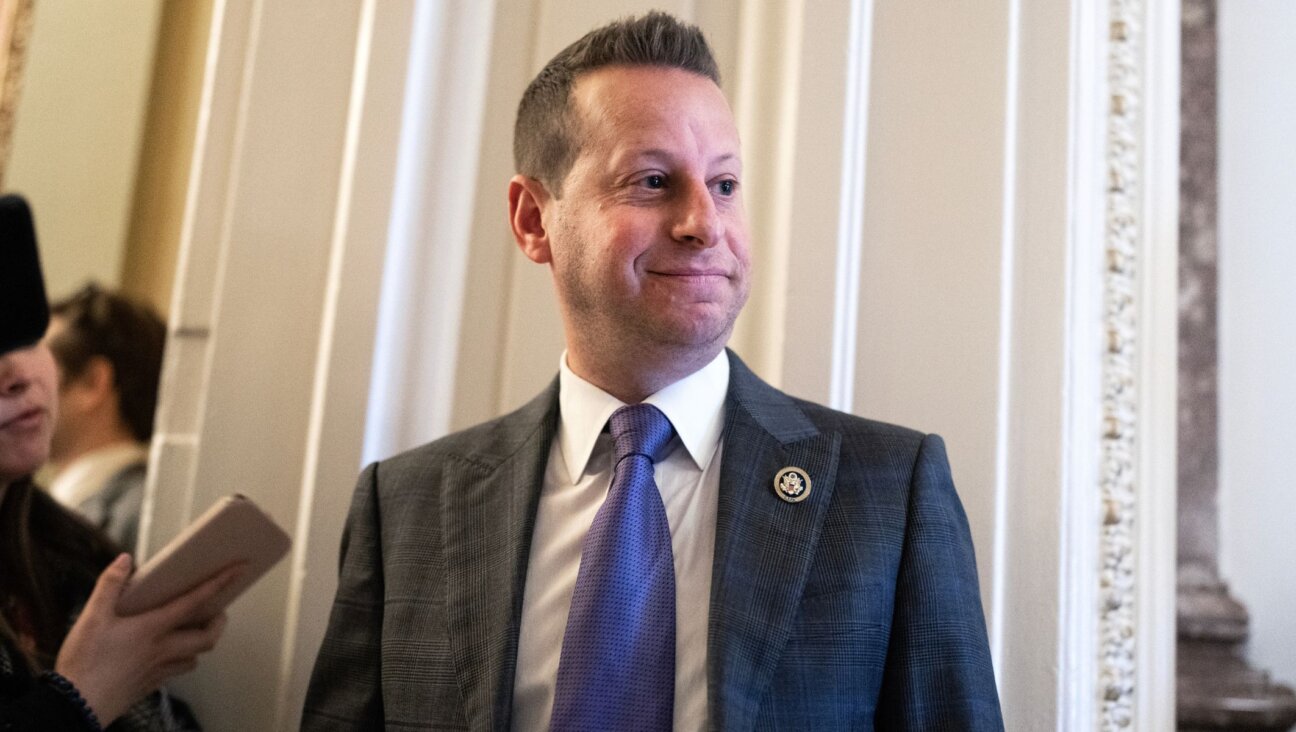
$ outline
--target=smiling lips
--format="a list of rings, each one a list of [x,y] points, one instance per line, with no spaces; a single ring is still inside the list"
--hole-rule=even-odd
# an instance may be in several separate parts
[[[721,295],[731,281],[731,275],[723,269],[713,268],[691,268],[686,266],[678,269],[648,269],[647,274],[654,278],[660,285],[676,293],[672,298],[680,296],[690,300],[697,299],[710,302]]]
[[[649,270],[650,274],[667,277],[696,279],[701,280],[707,278],[729,278],[727,272],[716,270],[703,270],[697,271],[691,270],[671,271]]]
[[[648,274],[656,278],[659,283],[670,289],[689,298],[700,298],[708,301],[718,296],[730,279],[728,274],[720,271],[711,270],[701,271],[661,271],[649,270]]]

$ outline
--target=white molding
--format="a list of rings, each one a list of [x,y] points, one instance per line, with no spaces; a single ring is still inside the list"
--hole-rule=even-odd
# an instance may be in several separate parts
[[[1075,3],[1071,4],[1070,103],[1068,143],[1067,328],[1065,363],[1061,509],[1063,513],[1060,560],[1058,730],[1094,730],[1099,714],[1098,634],[1100,513],[1097,491],[1100,481],[1100,445],[1102,390],[1102,333],[1101,306],[1104,290],[1102,249],[1096,244],[1103,241],[1105,229],[1108,107],[1107,60],[1108,15],[1103,3]]]
[[[863,240],[870,76],[873,42],[873,0],[844,0],[834,3],[807,3],[802,13],[794,162],[790,174],[789,247],[786,260],[760,265],[786,267],[784,311],[777,325],[782,333],[781,388],[844,411],[852,411],[856,366],[855,346],[858,330],[860,259]]]
[[[834,316],[832,322],[831,372],[828,406],[848,412],[854,408],[854,393],[858,323],[861,252],[863,244],[867,159],[868,119],[872,39],[873,0],[851,0],[847,59],[846,100],[844,114],[844,134],[841,155],[841,180],[834,289]]]
[[[428,441],[449,432],[454,411],[456,376],[474,219],[484,109],[491,47],[494,2],[461,1],[442,3],[418,2],[414,9],[410,71],[405,88],[405,104],[374,355],[362,462],[371,462]]]
[[[213,8],[183,221],[177,257],[176,282],[173,288],[163,369],[159,384],[159,402],[142,507],[137,557],[147,557],[154,544],[161,544],[178,533],[194,515],[194,499],[201,426],[204,419],[214,351],[214,324],[229,238],[229,216],[237,182],[246,115],[248,78],[255,54],[259,11],[258,0],[216,0]]]
[[[764,0],[739,3],[734,23],[734,66],[729,87],[735,120],[743,146],[743,195],[747,211],[752,257],[756,265],[752,271],[751,296],[736,324],[730,343],[755,371],[774,384],[781,384],[785,333],[782,321],[787,309],[788,267],[773,265],[788,261],[792,247],[791,224],[796,150],[805,8],[798,2]]]
[[[360,455],[370,362],[372,336],[395,166],[401,89],[408,60],[408,1],[321,7],[305,17],[263,0],[219,0],[215,5],[172,310],[158,427],[151,459],[144,539],[155,548],[177,533],[199,508],[234,490],[249,495],[294,534],[293,556],[232,606],[224,641],[191,673],[173,684],[212,727],[294,728],[334,589],[336,550]]]
[[[1151,333],[1144,328],[1156,316],[1147,298],[1150,284],[1161,284],[1161,276],[1148,277],[1150,266],[1149,178],[1146,100],[1150,85],[1147,50],[1149,7],[1144,0],[1111,0],[1108,69],[1110,103],[1107,116],[1107,193],[1103,319],[1106,341],[1103,370],[1103,430],[1101,481],[1102,531],[1100,546],[1099,673],[1102,730],[1124,730],[1136,721],[1136,699],[1148,697],[1138,689],[1140,640],[1149,643],[1152,633],[1175,627],[1141,627],[1138,619],[1146,614],[1138,601],[1150,566],[1143,566],[1141,551],[1149,546],[1143,539],[1149,518],[1139,513],[1151,488],[1149,476],[1165,477],[1145,462],[1148,442],[1156,439],[1146,391],[1164,386],[1144,381],[1154,371],[1149,359],[1159,355],[1148,350]]]
[[[327,444],[324,436],[326,409],[329,405],[332,359],[339,326],[338,308],[342,290],[348,241],[348,225],[354,206],[353,196],[371,54],[377,0],[363,0],[357,32],[350,93],[332,234],[328,250],[329,262],[325,285],[322,318],[317,341],[310,409],[305,431],[305,453],[303,457],[296,522],[293,534],[296,540],[289,558],[290,572],[284,616],[275,722],[275,729],[290,729],[300,726],[300,712],[304,696],[293,687],[293,678],[305,676],[296,667],[298,660],[299,629],[306,585],[305,579],[311,564],[317,488],[321,477],[321,451],[340,446]]]
[[[1021,84],[1020,72],[1021,54],[1021,0],[1010,0],[1008,4],[1008,46],[1005,65],[1004,170],[1002,204],[998,359],[993,514],[994,527],[990,567],[990,598],[987,627],[997,686],[1003,688],[1003,656],[1007,634],[1004,608],[1009,584],[1007,571],[1008,535],[1007,531],[1009,506],[1012,418],[1011,403],[1013,368],[1012,350],[1014,342],[1014,306],[1018,212],[1019,125]]]
[[[354,355],[374,353],[374,332],[392,202],[403,108],[403,92],[410,59],[413,1],[381,1],[366,5],[355,30],[357,40],[351,88],[346,98],[347,122],[338,139],[346,152],[338,162],[338,184],[329,248],[330,266],[321,299],[323,306],[314,366],[317,378],[305,426],[306,441],[288,597],[276,729],[297,729],[311,670],[326,628],[331,599],[336,590],[337,550],[361,455],[368,392],[362,387],[370,381],[372,361]]]
[[[1140,428],[1138,451],[1139,474],[1136,589],[1137,635],[1135,689],[1135,727],[1141,730],[1172,729],[1175,723],[1176,619],[1177,515],[1178,309],[1178,248],[1180,156],[1180,54],[1181,26],[1179,2],[1152,0],[1146,5],[1144,118],[1142,127],[1144,182],[1138,294],[1141,318],[1137,338]]]

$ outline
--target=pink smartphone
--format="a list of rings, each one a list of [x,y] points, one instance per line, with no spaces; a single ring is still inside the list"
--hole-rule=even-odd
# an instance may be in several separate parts
[[[217,615],[285,556],[291,546],[291,538],[249,498],[236,494],[221,499],[155,555],[136,570],[119,598],[116,609],[120,615],[133,615],[156,608],[191,589],[231,564],[245,563],[244,574],[203,605],[198,622],[205,622]]]

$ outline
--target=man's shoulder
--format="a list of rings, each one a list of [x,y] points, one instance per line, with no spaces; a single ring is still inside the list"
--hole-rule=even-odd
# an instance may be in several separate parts
[[[933,442],[943,448],[943,440],[938,436],[897,424],[851,414],[796,397],[789,397],[807,418],[820,432],[840,435],[841,443],[840,450],[844,459],[854,462],[874,463],[880,461],[898,467],[902,464],[913,464],[926,442],[930,448]]]
[[[514,455],[533,440],[542,438],[556,428],[557,408],[556,381],[524,406],[509,413],[453,433],[379,461],[379,471],[386,471],[425,467],[430,464],[452,460],[474,464],[485,469],[492,469]]]
[[[926,436],[924,432],[908,427],[845,412],[808,400],[789,395],[789,399],[818,427],[823,430],[832,430],[853,435],[867,435],[880,439],[904,442],[919,442]]]
[[[734,375],[731,386],[734,398],[758,421],[771,428],[785,427],[790,423],[801,422],[800,426],[787,429],[790,435],[809,432],[841,434],[844,447],[849,449],[863,445],[871,445],[916,451],[926,437],[930,437],[926,433],[907,427],[849,413],[792,395],[765,382],[753,373],[735,356],[731,354],[731,362]]]
[[[147,463],[142,460],[127,465],[111,476],[105,483],[103,488],[99,493],[105,505],[111,508],[123,501],[138,501],[142,495],[147,476]]]

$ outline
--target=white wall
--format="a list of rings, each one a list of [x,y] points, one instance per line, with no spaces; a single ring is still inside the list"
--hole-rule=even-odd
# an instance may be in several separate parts
[[[1296,552],[1292,548],[1293,523],[1296,518],[1296,223],[1296,48],[1296,5],[1286,0],[1227,0],[1219,5],[1219,353],[1221,572],[1237,596],[1251,610],[1250,660],[1287,684],[1296,684]]]
[[[14,133],[12,154],[4,183],[6,190],[24,193],[31,202],[35,216],[48,292],[54,298],[63,297],[92,277],[107,285],[118,285],[135,181],[162,0],[115,0],[111,2],[37,2]]]

